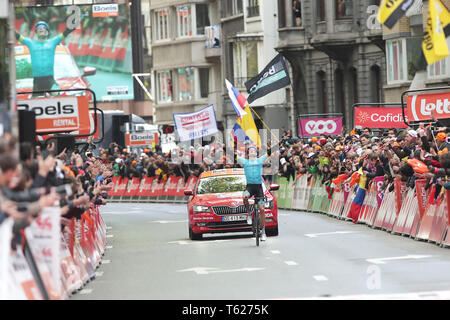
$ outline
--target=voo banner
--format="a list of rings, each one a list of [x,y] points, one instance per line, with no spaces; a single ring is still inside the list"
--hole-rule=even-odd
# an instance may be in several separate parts
[[[299,127],[300,129],[299,136],[316,136],[321,134],[330,135],[338,135],[342,133],[342,118],[313,118],[311,119],[299,119]]]

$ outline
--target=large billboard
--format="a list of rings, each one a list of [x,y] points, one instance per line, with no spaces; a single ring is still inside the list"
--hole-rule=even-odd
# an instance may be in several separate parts
[[[17,7],[15,24],[16,36],[16,67],[17,75],[16,88],[19,94],[23,92],[68,89],[88,88],[94,91],[98,101],[125,100],[130,100],[134,98],[132,71],[132,51],[130,17],[128,4],[94,4],[89,5],[21,7]],[[27,99],[33,96],[19,96],[19,99]]]

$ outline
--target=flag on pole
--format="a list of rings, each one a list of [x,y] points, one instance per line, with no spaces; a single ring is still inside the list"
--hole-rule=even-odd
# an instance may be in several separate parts
[[[251,112],[249,104],[247,103],[247,99],[227,80],[225,80],[227,86],[230,99],[238,117],[238,119],[235,124],[233,128],[233,133],[236,139],[243,142],[248,141],[260,147],[261,145],[259,134]]]
[[[426,26],[426,30],[422,44],[423,53],[427,61],[428,65],[432,64],[448,56],[449,52],[446,40],[446,34],[444,28],[450,24],[450,14],[444,5],[438,0],[429,0],[428,17]]]
[[[395,25],[405,14],[414,4],[415,0],[382,0],[377,18],[380,23],[384,25],[390,29],[392,29]]]
[[[245,84],[246,88],[249,95],[247,99],[248,103],[251,103],[257,99],[262,97],[272,92],[287,86],[291,84],[288,69],[285,62],[284,58],[281,54],[277,54],[269,63],[257,76],[249,80]]]

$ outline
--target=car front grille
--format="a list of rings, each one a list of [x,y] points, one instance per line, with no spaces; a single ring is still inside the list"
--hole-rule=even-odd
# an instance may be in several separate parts
[[[247,212],[244,205],[240,205],[236,207],[224,206],[214,206],[212,207],[215,214],[218,215],[238,214],[247,213]]]
[[[245,222],[247,221],[234,221],[232,222],[209,222],[205,224],[205,227],[212,229],[221,229],[236,228],[248,230],[251,230],[251,226],[250,226]]]

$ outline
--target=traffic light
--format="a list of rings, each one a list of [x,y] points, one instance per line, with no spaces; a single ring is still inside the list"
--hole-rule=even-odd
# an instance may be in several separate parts
[[[174,131],[174,126],[168,125],[164,125],[163,124],[162,129],[163,134],[172,134]]]

